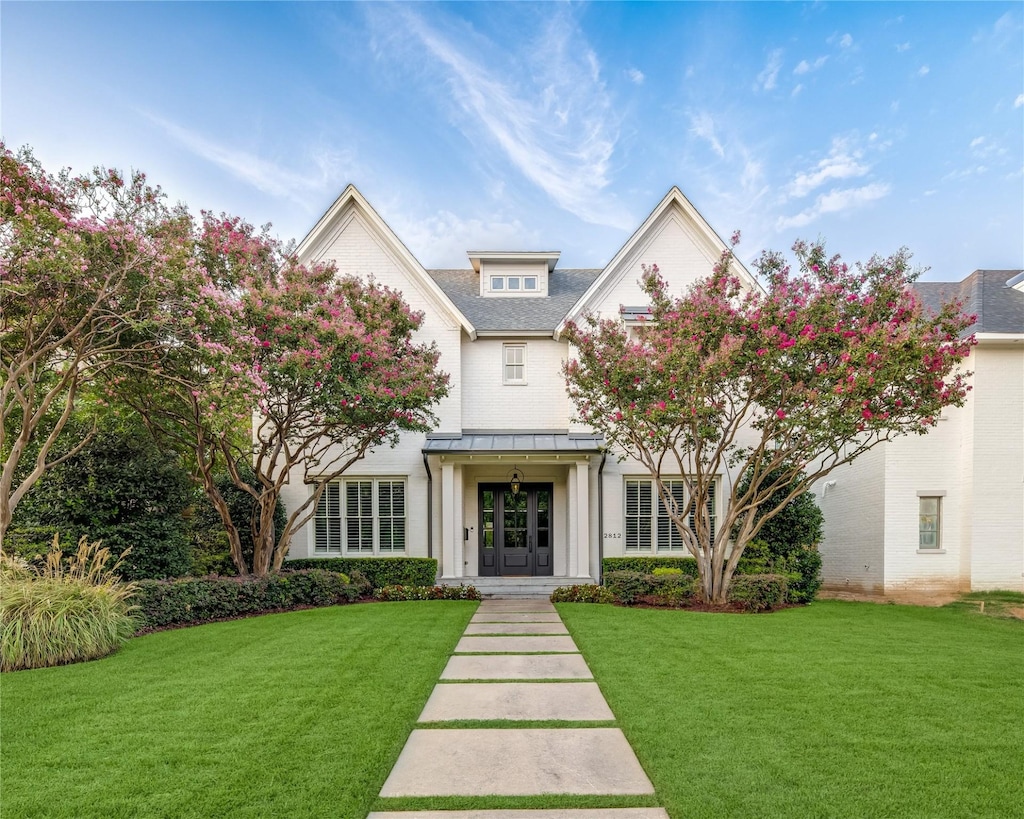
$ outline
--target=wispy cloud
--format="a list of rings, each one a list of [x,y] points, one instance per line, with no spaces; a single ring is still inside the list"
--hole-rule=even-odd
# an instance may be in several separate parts
[[[871,202],[883,198],[889,194],[891,187],[888,183],[871,183],[862,187],[842,189],[834,189],[825,194],[818,196],[812,206],[790,217],[781,217],[777,220],[776,227],[779,231],[807,226],[825,214],[840,213],[862,207]]]
[[[816,58],[813,63],[805,59],[800,61],[794,69],[793,72],[794,75],[802,75],[819,69],[824,66],[828,59],[827,55]]]
[[[826,42],[831,45],[837,44],[840,48],[845,49],[852,47],[853,43],[853,39],[851,34],[847,33],[840,34],[836,32],[828,38]]]
[[[1019,108],[1024,106],[1024,92],[1016,97],[1014,104],[1014,108]]]
[[[237,179],[265,193],[287,199],[307,209],[311,206],[309,194],[333,188],[345,177],[344,170],[353,164],[350,155],[333,150],[319,149],[309,152],[307,156],[308,167],[301,171],[291,170],[233,145],[222,144],[199,133],[150,112],[139,110],[140,114],[162,130],[170,138],[201,158],[221,168]]]
[[[448,210],[442,210],[428,217],[403,213],[399,206],[389,206],[390,223],[423,265],[429,268],[467,268],[466,252],[471,249],[488,248],[494,249],[532,247],[540,240],[535,230],[528,229],[519,219],[505,219],[498,215],[482,218],[466,219]]]
[[[911,47],[910,41],[896,44],[895,49],[898,53],[902,53],[908,51]]]
[[[835,137],[827,156],[822,159],[811,169],[798,173],[786,189],[787,196],[791,198],[802,198],[830,180],[845,179],[865,176],[871,168],[862,161],[863,151],[854,147],[848,138]]]
[[[625,72],[630,81],[637,85],[641,85],[644,83],[645,77],[644,73],[635,67],[631,67]]]
[[[776,87],[778,74],[781,68],[783,51],[780,49],[776,49],[770,52],[766,65],[758,75],[756,81],[754,88],[767,91],[772,90]]]
[[[724,148],[716,136],[714,120],[710,113],[702,111],[703,112],[690,113],[691,133],[706,141],[713,151],[720,157],[724,157],[725,153]]]
[[[506,57],[497,44],[489,43],[483,60],[473,59],[481,51],[467,48],[460,36],[432,24],[409,8],[396,12],[403,36],[412,35],[447,80],[444,96],[462,110],[456,124],[469,139],[497,148],[515,168],[563,208],[587,222],[627,229],[634,218],[603,192],[610,184],[611,160],[618,137],[619,113],[601,78],[601,66],[569,11],[560,11],[547,19],[538,40],[519,56],[528,63],[515,71],[498,71]],[[396,17],[383,12],[382,26],[394,26]]]
[[[927,76],[930,72],[930,67],[926,64],[920,67],[917,72],[917,75],[921,77]]]

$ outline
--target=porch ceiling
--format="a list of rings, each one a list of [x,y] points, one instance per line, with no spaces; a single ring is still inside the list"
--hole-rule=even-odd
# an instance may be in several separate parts
[[[582,435],[545,432],[527,433],[510,431],[506,433],[464,433],[458,436],[428,434],[423,452],[429,454],[504,453],[599,453],[603,444],[603,437],[599,435]]]

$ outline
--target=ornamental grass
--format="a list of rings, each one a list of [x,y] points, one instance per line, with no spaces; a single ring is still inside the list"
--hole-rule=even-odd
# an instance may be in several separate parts
[[[66,559],[56,536],[42,566],[35,567],[17,558],[0,554],[0,671],[12,671],[68,664],[103,657],[118,649],[137,629],[129,599],[135,589],[134,584],[121,582],[117,574],[120,558],[108,567],[112,555],[98,541],[90,544],[84,536],[79,542],[77,552]]]

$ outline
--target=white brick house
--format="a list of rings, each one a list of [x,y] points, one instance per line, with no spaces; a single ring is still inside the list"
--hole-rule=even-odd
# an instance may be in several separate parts
[[[515,577],[549,578],[552,585],[596,580],[602,556],[632,551],[684,555],[683,547],[660,518],[648,476],[639,464],[623,463],[601,453],[601,439],[575,424],[560,369],[570,350],[562,334],[566,322],[588,311],[608,316],[623,316],[623,305],[646,305],[639,283],[642,264],[656,263],[675,291],[710,273],[726,245],[675,187],[603,269],[559,269],[557,252],[469,252],[465,270],[425,270],[356,189],[348,187],[297,248],[302,262],[333,260],[341,272],[373,277],[401,291],[412,308],[425,313],[420,335],[439,344],[441,368],[451,375],[450,394],[438,407],[439,427],[428,435],[405,435],[396,449],[379,449],[357,464],[326,493],[315,518],[292,541],[289,557],[395,554],[438,558],[442,581],[516,585]],[[283,498],[293,508],[309,489],[302,475],[294,476]],[[509,489],[514,476],[523,484],[517,494]],[[746,270],[739,269],[751,287],[758,286]]]
[[[726,245],[676,187],[671,190],[603,269],[563,269],[557,252],[470,251],[465,270],[426,270],[354,187],[348,187],[298,246],[301,262],[334,261],[341,272],[372,277],[402,292],[412,308],[425,314],[419,336],[438,343],[441,368],[450,374],[450,393],[438,407],[439,427],[427,435],[404,435],[396,448],[375,450],[326,491],[315,518],[294,537],[288,557],[400,555],[438,558],[442,583],[470,582],[490,590],[513,591],[528,577],[534,588],[595,581],[602,557],[631,553],[685,556],[685,550],[662,515],[644,467],[601,452],[602,439],[574,423],[560,368],[571,352],[562,332],[567,322],[587,312],[628,320],[648,302],[639,285],[642,264],[656,263],[675,293],[710,273]],[[824,493],[831,537],[851,550],[826,551],[828,572],[844,574],[846,565],[877,564],[859,553],[881,548],[889,518],[881,516],[879,476],[894,448],[866,456]],[[1020,350],[1017,346],[1017,543],[1020,547]],[[292,509],[310,492],[305,475],[294,475],[283,496]],[[949,481],[944,521],[961,496]],[[867,518],[874,522],[852,539],[839,534]],[[961,559],[946,535],[943,564]],[[751,288],[760,285],[739,265],[738,273]],[[833,503],[842,488],[850,506]],[[513,479],[522,485],[517,493],[510,490]],[[1002,572],[1004,557],[993,559]]]
[[[967,403],[963,408],[947,408],[928,435],[907,437],[879,446],[848,467],[835,471],[814,487],[825,518],[825,536],[821,547],[825,588],[875,594],[1006,589],[1024,591],[1024,275],[1018,270],[978,270],[959,283],[921,282],[916,286],[925,303],[934,305],[953,297],[964,300],[966,312],[977,315],[977,322],[966,332],[976,334],[977,342],[963,368],[973,372]]]

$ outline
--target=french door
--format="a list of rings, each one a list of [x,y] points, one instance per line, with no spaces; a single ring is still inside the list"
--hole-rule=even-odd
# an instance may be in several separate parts
[[[523,484],[515,495],[507,484],[481,484],[479,488],[479,504],[480,514],[479,571],[482,576],[549,576],[553,574],[553,563],[551,529],[552,484]]]

